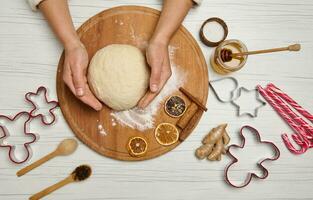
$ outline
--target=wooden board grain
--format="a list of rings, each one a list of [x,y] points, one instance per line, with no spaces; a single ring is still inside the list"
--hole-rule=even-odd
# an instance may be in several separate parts
[[[81,102],[71,93],[62,80],[64,55],[62,55],[59,62],[57,76],[57,92],[62,112],[68,124],[78,138],[88,146],[97,152],[105,156],[115,159],[133,161],[150,159],[161,155],[175,148],[180,142],[167,147],[162,146],[158,144],[154,137],[154,129],[150,129],[142,132],[119,124],[113,127],[111,114],[112,110],[105,106],[100,112],[96,112]],[[130,44],[138,47],[144,52],[146,45],[153,32],[159,17],[159,11],[147,7],[129,6],[122,6],[106,10],[94,16],[84,23],[78,30],[79,37],[86,47],[90,59],[94,55],[96,51],[105,46],[111,44]],[[181,26],[169,44],[176,49],[173,60],[178,68],[186,73],[186,80],[183,87],[196,97],[201,103],[206,104],[208,92],[208,73],[206,63],[203,55],[198,45],[192,36],[184,27]],[[149,146],[148,150],[145,156],[137,158],[130,156],[126,147],[128,139],[133,136],[141,136],[147,139]],[[166,122],[176,124],[177,120],[166,115],[161,105],[155,117],[155,124]],[[189,125],[188,130],[188,136],[200,120],[202,113],[192,120],[193,124]],[[102,124],[107,133],[106,136],[99,134],[98,128],[98,124]],[[178,94],[184,98],[189,106],[190,100],[177,90],[174,94]]]
[[[169,153],[155,159],[137,163],[120,162],[95,154],[85,145],[81,144],[77,151],[69,157],[58,157],[20,179],[16,177],[16,173],[22,166],[12,164],[8,159],[7,150],[0,150],[1,184],[0,199],[9,200],[24,200],[45,187],[57,182],[65,177],[80,164],[86,163],[92,166],[94,174],[85,182],[64,187],[47,198],[60,200],[79,199],[97,200],[102,199],[134,199],[157,200],[161,199],[186,200],[195,199],[248,200],[254,199],[273,200],[281,199],[308,200],[313,196],[311,186],[313,182],[313,155],[312,150],[301,156],[295,156],[286,149],[281,139],[281,133],[292,134],[291,130],[270,106],[266,106],[257,119],[246,117],[237,118],[234,106],[219,103],[210,90],[208,100],[208,112],[203,114],[199,123],[187,140]],[[231,31],[231,38],[241,39],[250,49],[260,49],[300,42],[303,46],[303,52],[292,54],[279,53],[271,55],[250,57],[246,67],[234,75],[244,87],[252,88],[258,84],[275,83],[295,99],[305,108],[312,112],[313,88],[313,25],[313,1],[277,0],[273,1],[245,0],[239,2],[212,0],[202,2],[201,6],[192,9],[184,21],[185,27],[194,35],[208,60],[213,49],[203,46],[196,35],[204,19],[214,16],[219,16],[227,22]],[[50,99],[56,99],[55,77],[57,64],[62,49],[40,12],[32,12],[25,1],[2,1],[0,16],[0,53],[0,90],[2,94],[0,100],[0,114],[13,115],[20,111],[29,109],[23,98],[25,92],[36,90],[38,86],[43,84],[48,87]],[[223,169],[229,161],[225,156],[221,163],[211,163],[205,161],[198,162],[194,155],[194,150],[200,145],[203,138],[210,129],[223,122],[229,122],[228,131],[234,143],[239,144],[238,130],[245,124],[253,125],[261,132],[264,140],[273,141],[283,152],[280,160],[265,164],[271,172],[267,180],[253,182],[244,190],[234,190],[226,185],[222,176]],[[37,120],[31,121],[30,129],[41,136],[38,142],[32,146],[33,156],[28,164],[51,152],[62,140],[73,136],[59,109],[55,111],[58,119],[53,126],[41,127]],[[74,24],[78,27],[90,17],[105,9],[124,4],[135,4],[161,9],[163,1],[157,0],[116,0],[112,1],[96,0],[70,0],[69,2]],[[239,157],[243,164],[248,163],[258,155],[266,155],[258,147],[250,144],[252,148],[245,157]],[[208,65],[210,80],[221,78]],[[244,174],[249,166],[244,164],[242,168],[238,169],[238,173]],[[22,141],[24,137],[20,136],[13,140]],[[242,104],[249,104],[248,98]]]

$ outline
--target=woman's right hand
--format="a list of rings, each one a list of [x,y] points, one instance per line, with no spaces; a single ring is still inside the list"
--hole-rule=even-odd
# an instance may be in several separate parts
[[[97,111],[102,110],[102,105],[94,95],[91,91],[87,82],[87,76],[86,78],[88,63],[89,63],[88,54],[83,44],[79,41],[65,47],[65,55],[63,75],[63,80],[72,92],[77,98]]]
[[[88,54],[84,46],[79,39],[75,30],[71,17],[68,6],[67,0],[45,0],[40,3],[38,7],[42,12],[57,36],[63,45],[65,49],[65,55],[63,75],[63,79],[65,83],[76,97],[86,104],[90,106],[94,109],[98,111],[102,109],[102,105],[92,93],[87,83],[87,78],[86,76],[88,64]]]

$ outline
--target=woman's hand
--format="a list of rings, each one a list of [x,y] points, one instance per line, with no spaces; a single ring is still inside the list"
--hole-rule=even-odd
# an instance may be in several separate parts
[[[182,22],[184,18],[193,4],[193,1],[189,0],[164,0],[162,12],[149,45],[146,52],[147,61],[151,68],[150,89],[145,95],[138,103],[138,107],[145,108],[157,95],[163,87],[171,75],[171,71],[169,58],[168,51],[168,45],[170,40]]]
[[[65,55],[63,75],[63,79],[66,84],[70,89],[74,95],[83,102],[91,107],[96,110],[101,110],[102,105],[95,97],[91,92],[89,87],[87,83],[86,73],[88,65],[88,55],[86,50],[84,46],[80,41],[73,24],[70,14],[67,0],[46,0],[39,3],[39,8],[47,20],[57,36],[62,43],[65,49]]]
[[[63,79],[66,84],[70,89],[74,95],[83,102],[98,111],[102,109],[102,105],[92,93],[88,85],[86,76],[89,59],[88,61],[88,54],[83,44],[79,41],[78,41],[72,45],[70,45],[65,47],[65,55],[63,75]]]
[[[147,62],[149,65],[151,69],[151,73],[149,87],[150,89],[139,102],[138,105],[139,108],[144,108],[156,97],[163,87],[171,75],[171,70],[169,58],[168,48],[168,44],[167,42],[157,41],[152,39],[150,42],[146,51],[146,56]]]
[[[39,8],[42,12],[59,39],[65,47],[65,51],[64,72],[63,77],[64,81],[75,95],[82,101],[96,110],[100,110],[102,107],[101,103],[97,100],[91,92],[86,80],[86,71],[88,63],[88,55],[83,45],[80,43],[71,18],[68,6],[67,0],[46,0],[39,4]],[[189,0],[164,0],[163,9],[154,33],[146,52],[147,61],[151,68],[150,89],[138,104],[139,107],[144,108],[155,98],[171,75],[170,65],[168,51],[168,45],[170,39],[179,27],[189,10],[193,6],[193,1]]]

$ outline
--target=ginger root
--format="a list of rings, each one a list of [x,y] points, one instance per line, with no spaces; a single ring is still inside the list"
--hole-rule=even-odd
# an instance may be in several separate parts
[[[196,151],[196,157],[201,160],[207,157],[208,160],[215,161],[215,160],[220,161],[223,153],[224,155],[226,152],[225,145],[226,145],[230,142],[230,138],[227,133],[226,130],[227,124],[222,124],[212,129],[205,137],[202,141],[203,145],[199,147]]]
[[[196,150],[196,155],[198,158],[202,160],[208,156],[212,151],[213,150],[214,144],[205,144],[207,145],[203,145]]]

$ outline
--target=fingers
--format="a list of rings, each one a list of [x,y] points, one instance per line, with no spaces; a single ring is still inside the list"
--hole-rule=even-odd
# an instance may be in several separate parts
[[[162,85],[163,83],[162,88],[170,77],[171,77],[172,73],[170,64],[169,57],[167,56],[163,64],[162,69],[163,81]]]
[[[73,94],[79,97],[83,96],[86,83],[86,79],[84,74],[83,69],[77,68],[72,74],[72,71],[69,65],[67,64],[65,65],[64,66],[63,79],[66,84],[68,85],[71,90]]]
[[[65,83],[69,88],[74,95],[76,94],[74,85],[73,84],[72,77],[71,73],[70,68],[68,65],[64,65],[63,76],[63,80]]]
[[[162,69],[162,65],[163,61],[160,61],[157,59],[150,58],[148,54],[147,56],[147,60],[149,65],[150,65],[151,69],[150,84],[149,84],[151,93],[152,92],[158,92],[160,88],[161,73]]]
[[[80,66],[76,66],[74,71],[72,71],[73,80],[73,84],[75,88],[75,94],[79,97],[81,97],[85,95],[85,90],[86,80],[85,73],[81,67]]]
[[[85,95],[81,97],[79,97],[80,100],[94,109],[94,110],[99,111],[102,109],[102,105],[99,101],[92,93],[88,86],[86,84],[85,89]]]
[[[139,100],[138,107],[142,109],[147,107],[155,98],[159,93],[160,92],[154,92],[148,91],[140,101]],[[171,76],[171,72],[170,68],[167,68],[166,70],[162,72],[160,83],[160,89],[162,89],[170,77]],[[165,62],[164,64],[166,64]],[[165,65],[164,67],[166,67]]]
[[[102,105],[96,98],[92,93],[86,82],[85,81],[85,85],[81,85],[84,89],[85,87],[84,96],[78,96],[78,99],[82,101],[84,103],[88,105],[94,109],[94,110],[98,111],[102,109]],[[73,83],[72,78],[71,71],[70,73],[70,68],[66,66],[64,66],[63,79],[65,83],[69,88],[73,94],[76,94],[76,90]]]
[[[150,88],[151,92],[158,92],[160,83],[161,73],[161,67],[153,66],[151,71],[150,82]]]
[[[154,93],[150,91],[148,91],[142,98],[139,102],[138,105],[139,108],[142,109],[146,108],[153,100],[158,94],[159,93]]]

